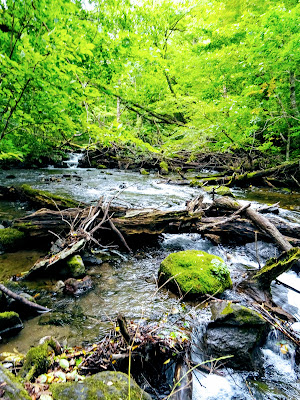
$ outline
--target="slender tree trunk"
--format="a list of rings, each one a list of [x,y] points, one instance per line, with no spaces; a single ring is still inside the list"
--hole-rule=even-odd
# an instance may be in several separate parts
[[[290,72],[289,78],[290,88],[290,97],[291,107],[293,111],[295,116],[299,118],[300,114],[297,103],[296,94],[296,77],[294,72]]]
[[[117,123],[121,123],[121,101],[120,97],[117,97]]]

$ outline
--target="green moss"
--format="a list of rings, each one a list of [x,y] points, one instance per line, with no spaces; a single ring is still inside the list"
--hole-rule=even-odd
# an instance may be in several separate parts
[[[203,186],[203,182],[196,179],[191,179],[190,182],[190,186],[193,187],[201,187]]]
[[[50,387],[54,400],[76,400],[80,398],[82,400],[117,400],[121,399],[123,400],[151,400],[151,397],[138,386],[132,378],[130,383],[131,395],[129,399],[128,394],[128,376],[120,372],[106,371],[98,373],[91,377],[86,378],[84,382],[72,382],[56,384],[52,384]]]
[[[69,273],[69,275],[75,278],[77,278],[83,276],[85,273],[85,267],[82,259],[80,255],[74,255],[69,258],[68,258],[66,262],[68,267]]]
[[[16,312],[10,311],[8,312],[4,312],[0,313],[0,324],[3,324],[4,323],[3,320],[7,320],[12,318],[16,316],[19,317],[19,316]]]
[[[24,364],[20,372],[20,377],[27,381],[31,381],[35,377],[41,374],[46,372],[50,364],[50,361],[48,357],[48,347],[49,343],[47,340],[46,342],[30,349],[27,354],[25,360]]]
[[[288,251],[284,253],[278,258],[273,258],[269,259],[263,268],[256,274],[252,277],[259,283],[261,287],[266,288],[264,289],[270,288],[271,282],[277,278],[280,274],[286,271],[292,267],[292,265],[300,259],[300,248],[295,247]]]
[[[255,311],[241,305],[232,304],[229,300],[228,302],[224,302],[225,308],[221,311],[220,316],[223,320],[230,320],[231,324],[234,325],[263,325],[265,324],[265,320],[264,320],[262,315]]]
[[[26,199],[34,203],[35,203],[53,208],[57,206],[60,208],[77,208],[80,203],[76,201],[65,196],[50,193],[50,192],[34,189],[29,185],[25,184],[20,187]]]
[[[149,172],[147,171],[143,168],[140,169],[140,174],[143,175],[149,175]]]
[[[222,293],[225,289],[230,288],[232,284],[229,271],[223,260],[219,257],[197,250],[189,250],[171,254],[161,263],[159,271],[159,279],[162,284],[173,277],[175,277],[168,282],[168,285],[173,291],[178,292],[177,285],[179,286],[182,293],[187,294],[191,296],[198,295]]]
[[[16,377],[10,372],[6,369],[0,364],[0,384],[4,382],[5,382],[5,385],[0,389],[3,389],[4,393],[3,394],[3,399],[12,400],[30,400],[31,398],[21,384],[18,378]]]
[[[159,165],[161,170],[161,173],[164,174],[168,174],[169,170],[168,168],[168,164],[164,161],[161,161]]]
[[[18,245],[22,240],[25,236],[24,233],[14,228],[6,228],[4,229],[0,229],[0,247],[2,247],[6,250],[8,250],[12,249]]]
[[[214,192],[216,194],[222,196],[229,196],[234,197],[234,196],[231,191],[229,187],[225,186],[203,186],[203,188],[206,192],[210,193],[210,194]]]

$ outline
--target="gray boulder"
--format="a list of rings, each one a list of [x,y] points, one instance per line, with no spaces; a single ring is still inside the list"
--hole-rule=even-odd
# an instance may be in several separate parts
[[[208,324],[206,332],[203,337],[203,341],[205,356],[216,358],[229,355],[234,355],[226,361],[226,365],[233,368],[248,370],[259,368],[260,352],[258,346],[265,340],[268,325],[259,313],[248,308],[228,301],[214,303],[211,307],[213,321]]]

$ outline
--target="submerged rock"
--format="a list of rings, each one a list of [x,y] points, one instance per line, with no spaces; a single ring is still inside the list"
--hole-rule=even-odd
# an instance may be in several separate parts
[[[219,257],[207,253],[203,251],[193,250],[188,250],[175,253],[171,253],[167,258],[162,261],[159,271],[159,283],[162,284],[166,282],[168,287],[173,291],[178,293],[180,288],[181,293],[190,297],[200,296],[206,294],[221,294],[225,289],[230,288],[232,284],[229,271],[224,261]]]
[[[0,364],[0,398],[1,398],[9,400],[30,400],[31,398],[23,387],[21,383],[19,381],[12,373],[8,371]]]
[[[90,276],[86,276],[82,279],[78,279],[72,278],[67,279],[64,283],[65,284],[64,291],[67,294],[71,294],[78,295],[82,294],[87,291],[92,289],[93,288],[93,284],[92,280]]]
[[[128,399],[128,388],[129,384],[128,380],[128,376],[120,372],[106,371],[104,372],[100,372],[92,376],[87,378],[82,382],[72,382],[56,384],[52,384],[50,388],[51,389],[54,400],[90,400],[92,399],[105,400],[112,399],[110,400]],[[131,393],[130,400],[151,400],[150,395],[143,391],[132,378],[130,382]]]
[[[8,311],[10,312],[6,312],[0,313],[0,337],[5,335],[5,336],[19,332],[23,327],[23,324],[17,313],[12,311]]]
[[[203,339],[204,341],[205,356],[217,358],[223,356],[231,355],[235,356],[226,361],[227,366],[244,370],[255,369],[258,365],[260,359],[258,346],[262,343],[266,336],[267,324],[261,315],[255,311],[243,306],[224,301],[224,302],[213,303],[211,307],[213,321],[208,324],[206,332]]]

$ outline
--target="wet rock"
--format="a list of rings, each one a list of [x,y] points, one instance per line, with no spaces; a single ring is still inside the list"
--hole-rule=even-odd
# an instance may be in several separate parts
[[[240,305],[231,303],[230,301],[213,303],[211,307],[213,321],[208,324],[206,332],[203,339],[205,352],[205,357],[210,357],[217,358],[223,356],[232,355],[235,356],[226,360],[226,365],[229,367],[246,370],[256,369],[259,365],[260,355],[260,351],[257,347],[266,339],[267,324],[261,315],[255,311]]]
[[[8,371],[0,364],[0,398],[1,398],[9,400],[30,400],[31,398],[23,387],[21,383],[19,381],[12,373]]]
[[[85,270],[85,266],[82,259],[80,255],[74,255],[72,256],[66,260],[67,267],[68,267],[69,274],[68,275],[75,278],[78,278],[84,275],[86,271]]]
[[[207,294],[221,294],[225,289],[230,288],[232,284],[229,271],[224,261],[219,257],[207,253],[203,251],[193,250],[188,250],[175,253],[171,253],[166,259],[162,261],[159,271],[159,281],[160,285],[166,283],[169,288],[176,293],[187,295],[190,297],[195,297]]]
[[[103,262],[102,258],[99,257],[95,255],[89,253],[85,253],[82,257],[83,261],[86,266],[90,266],[101,265]]]
[[[38,325],[43,325],[64,326],[70,324],[74,321],[73,320],[72,316],[68,313],[54,312],[43,314],[39,319]]]
[[[67,279],[64,283],[65,285],[64,289],[64,293],[69,294],[78,295],[82,294],[87,291],[92,289],[93,288],[93,284],[92,280],[90,276],[86,276],[82,279],[78,279],[72,278]]]
[[[82,382],[72,382],[56,384],[52,384],[50,388],[51,389],[54,400],[82,400],[99,399],[97,400],[115,399],[115,400],[128,398],[128,376],[120,372],[108,371],[104,371],[87,378]],[[133,379],[130,380],[131,394],[131,400],[151,400],[151,396],[142,390]]]
[[[16,179],[16,176],[12,174],[11,175],[7,175],[6,178],[7,179]]]
[[[4,336],[16,334],[18,332],[23,328],[23,324],[19,317],[19,316],[16,312],[10,311],[6,312],[0,313],[0,336]]]

